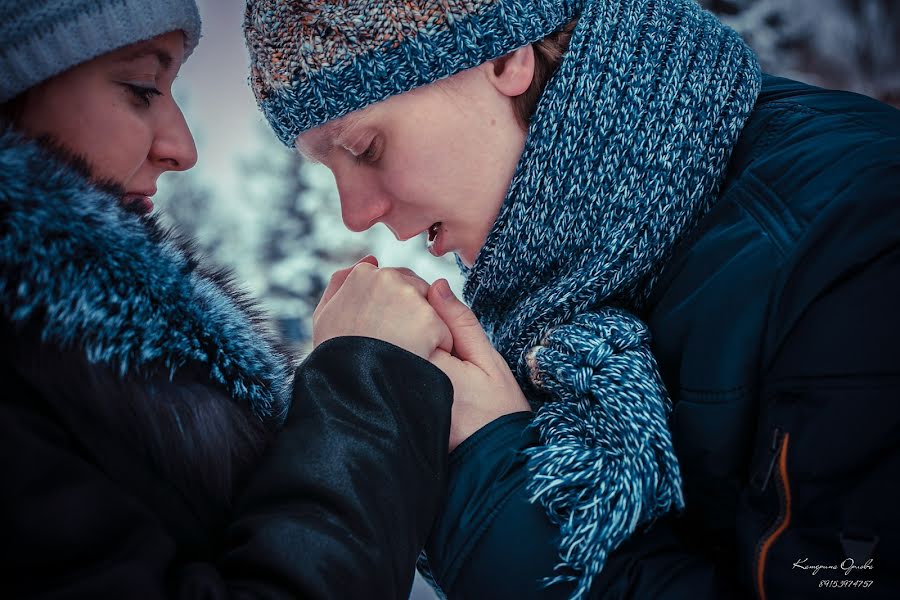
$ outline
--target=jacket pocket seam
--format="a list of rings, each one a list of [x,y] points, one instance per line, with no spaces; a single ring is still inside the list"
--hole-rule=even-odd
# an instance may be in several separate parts
[[[767,237],[782,258],[787,257],[799,236],[799,231],[791,234],[790,229],[801,230],[798,221],[773,191],[753,173],[749,171],[744,175],[746,182],[737,199],[737,203]]]

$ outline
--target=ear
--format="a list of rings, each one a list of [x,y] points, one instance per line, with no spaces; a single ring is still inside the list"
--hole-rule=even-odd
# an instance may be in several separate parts
[[[490,61],[485,65],[488,79],[499,92],[509,97],[519,96],[527,90],[533,81],[535,69],[535,60],[533,46],[529,44],[505,55]]]

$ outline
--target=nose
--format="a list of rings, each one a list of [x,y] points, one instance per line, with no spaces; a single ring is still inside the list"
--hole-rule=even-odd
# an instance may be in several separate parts
[[[390,203],[374,182],[368,180],[365,174],[350,174],[342,177],[335,173],[336,180],[341,206],[342,219],[348,230],[355,232],[361,232],[368,229],[378,222],[389,211]]]
[[[161,114],[157,124],[153,143],[150,150],[150,160],[163,171],[184,171],[193,167],[197,161],[197,152],[195,142],[181,110],[172,99],[166,108]]]

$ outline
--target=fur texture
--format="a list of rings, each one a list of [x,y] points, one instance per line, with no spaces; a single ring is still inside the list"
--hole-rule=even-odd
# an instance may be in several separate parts
[[[238,291],[225,273],[204,269],[188,243],[162,229],[154,218],[134,214],[122,207],[114,186],[88,181],[85,164],[44,143],[26,140],[10,129],[0,130],[0,301],[4,323],[24,355],[16,358],[20,369],[36,378],[61,378],[70,382],[84,399],[85,408],[114,420],[130,413],[134,427],[121,423],[167,475],[189,488],[193,479],[209,479],[206,491],[219,496],[230,493],[233,462],[248,462],[260,447],[257,432],[274,428],[283,420],[289,405],[291,362],[248,298]]]

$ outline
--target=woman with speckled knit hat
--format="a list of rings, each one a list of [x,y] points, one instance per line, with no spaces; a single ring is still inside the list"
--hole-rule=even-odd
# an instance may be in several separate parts
[[[250,0],[245,21],[252,85],[260,107],[282,142],[333,171],[347,228],[361,231],[381,221],[402,241],[427,232],[433,254],[455,253],[466,277],[465,296],[536,410],[500,416],[466,439],[451,454],[450,495],[428,541],[422,566],[450,598],[604,597],[653,598],[809,597],[830,586],[867,587],[866,594],[890,597],[900,585],[900,411],[896,346],[900,323],[892,298],[900,296],[900,117],[895,110],[860,95],[824,90],[761,74],[755,57],[739,36],[690,0],[572,0],[322,1]],[[803,567],[848,560],[863,569],[836,581]],[[469,408],[500,401],[486,394],[452,417],[464,420]],[[450,374],[460,397],[469,381]]]
[[[196,160],[195,144],[172,92],[173,80],[201,37],[197,5],[186,0],[0,0],[0,451],[0,598],[406,598],[412,585],[416,560],[445,493],[452,390],[448,377],[426,359],[451,350],[450,330],[425,298],[428,284],[394,269],[378,269],[371,257],[337,275],[325,293],[313,326],[316,347],[298,367],[284,350],[254,305],[222,271],[205,266],[189,243],[161,227],[152,211],[157,179],[165,172],[190,169]],[[353,322],[339,318],[345,305],[356,313]],[[368,300],[374,310],[362,311],[360,298]]]

